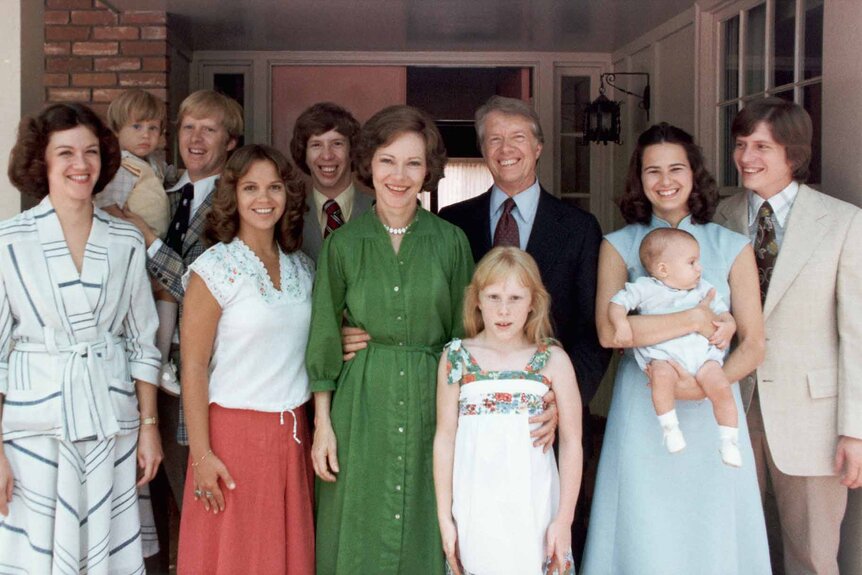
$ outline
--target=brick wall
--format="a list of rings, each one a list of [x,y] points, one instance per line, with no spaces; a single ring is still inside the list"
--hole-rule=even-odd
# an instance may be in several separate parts
[[[78,102],[88,104],[103,116],[110,102],[126,88],[141,87],[167,103],[169,68],[167,34],[167,14],[163,11],[113,11],[98,0],[44,0],[44,44],[45,72],[43,78],[46,102]]]

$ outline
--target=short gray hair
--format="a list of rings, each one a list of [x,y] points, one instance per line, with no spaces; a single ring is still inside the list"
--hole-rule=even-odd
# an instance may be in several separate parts
[[[475,125],[479,146],[482,147],[484,136],[484,122],[488,114],[492,112],[498,112],[506,115],[522,117],[530,122],[533,134],[540,144],[544,144],[544,138],[540,122],[538,115],[531,105],[523,100],[495,95],[493,96],[475,112]]]

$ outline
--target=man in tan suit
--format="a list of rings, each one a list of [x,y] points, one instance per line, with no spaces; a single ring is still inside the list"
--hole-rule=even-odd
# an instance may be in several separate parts
[[[735,139],[734,159],[746,191],[729,198],[718,208],[714,221],[753,238],[763,295],[767,350],[763,365],[741,383],[762,494],[771,480],[777,505],[786,574],[838,574],[837,558],[841,522],[846,508],[847,489],[862,486],[862,236],[862,210],[803,185],[807,178],[812,130],[809,115],[799,106],[774,97],[749,103],[735,119],[731,130]]]

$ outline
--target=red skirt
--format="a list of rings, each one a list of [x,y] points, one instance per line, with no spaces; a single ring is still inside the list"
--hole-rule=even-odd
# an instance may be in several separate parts
[[[202,503],[194,499],[194,473],[189,465],[181,519],[178,564],[179,574],[240,574],[256,573],[298,575],[314,575],[313,470],[310,456],[311,440],[304,404],[291,412],[273,413],[225,408],[211,403],[209,411],[210,441],[213,452],[223,461],[237,486],[232,491],[222,487],[226,503],[225,510],[216,515],[206,512]]]

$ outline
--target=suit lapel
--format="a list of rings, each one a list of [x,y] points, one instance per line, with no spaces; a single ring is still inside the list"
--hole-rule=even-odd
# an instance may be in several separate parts
[[[306,196],[306,205],[308,209],[304,215],[303,227],[303,251],[316,260],[321,248],[322,242],[322,231],[320,227],[312,192],[309,192]]]
[[[536,261],[540,270],[551,270],[559,253],[560,239],[569,232],[559,225],[557,215],[554,211],[546,191],[542,188],[536,214],[528,241],[526,250]]]
[[[715,219],[716,223],[743,235],[749,237],[748,210],[748,192],[741,191],[726,199],[720,206]]]
[[[351,220],[365,213],[371,208],[374,198],[364,193],[360,189],[356,188],[354,198],[354,203],[351,216]]]
[[[792,207],[787,223],[785,232],[764,304],[764,320],[768,319],[769,315],[816,249],[826,234],[831,219],[828,212],[811,189],[804,185],[800,185],[800,189]]]
[[[471,246],[475,246],[474,252],[474,256],[477,262],[492,248],[492,241],[490,229],[490,225],[491,217],[490,208],[491,188],[487,192],[477,197],[478,208],[469,215],[473,220],[472,225],[468,226],[466,230],[469,242]]]
[[[106,254],[100,250],[93,250],[93,239],[104,238],[108,232],[100,227],[108,225],[94,217],[90,235],[86,246],[81,275],[77,271],[66,241],[58,218],[48,198],[41,204],[47,209],[36,215],[38,235],[51,280],[58,311],[64,325],[64,331],[79,341],[87,341],[96,338],[96,324],[92,303],[97,301],[101,293],[103,273],[107,265]],[[94,283],[84,284],[87,277]]]
[[[94,212],[93,222],[82,265],[81,281],[96,323],[104,300],[104,289],[107,285],[108,277],[110,270],[108,259],[109,234],[110,224],[107,215],[97,208]],[[90,334],[95,338],[97,334]]]

